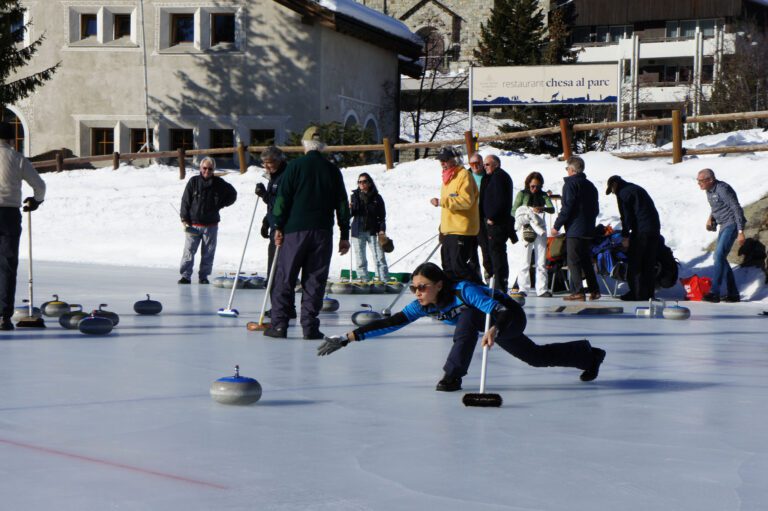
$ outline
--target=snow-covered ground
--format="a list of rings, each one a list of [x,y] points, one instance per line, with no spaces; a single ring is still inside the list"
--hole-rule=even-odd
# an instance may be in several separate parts
[[[181,255],[183,235],[176,211],[185,185],[175,167],[153,165],[145,168],[124,166],[119,169],[81,170],[43,174],[48,190],[46,201],[33,216],[34,254],[39,260],[153,267],[176,267]],[[690,158],[674,166],[667,159],[623,160],[606,153],[593,152],[584,155],[587,175],[600,190],[600,222],[613,225],[619,220],[615,197],[603,195],[605,184],[610,175],[617,174],[646,188],[655,200],[662,222],[662,233],[682,263],[681,277],[696,273],[707,275],[711,268],[711,256],[704,249],[717,236],[703,229],[710,208],[695,180],[696,173],[703,168],[712,168],[718,177],[734,187],[743,206],[768,194],[768,182],[765,178],[768,153]],[[440,212],[429,204],[429,198],[439,195],[440,179],[439,162],[431,159],[399,164],[392,172],[379,165],[343,169],[347,189],[353,190],[358,173],[365,171],[372,175],[386,202],[389,234],[395,242],[395,250],[388,258],[392,263],[411,249],[437,233]],[[236,269],[256,199],[253,192],[256,182],[264,180],[261,168],[253,166],[244,174],[230,172],[224,177],[238,189],[239,197],[235,205],[223,210],[215,268],[217,272]],[[545,188],[559,193],[565,176],[564,163],[548,156],[523,155],[482,147],[482,154],[498,153],[506,171],[511,175],[517,192],[530,171],[540,171],[545,179]],[[263,272],[266,268],[266,241],[257,234],[265,206],[259,203],[255,227],[246,254],[244,269],[250,272]],[[768,134],[759,129],[688,140],[686,146],[704,147],[743,142],[766,142]],[[754,300],[766,300],[768,296],[761,272],[753,268],[735,270],[743,297]],[[428,244],[392,267],[392,271],[409,271],[433,248]],[[350,258],[335,255],[332,264],[332,275],[349,266]],[[510,247],[510,263],[513,271],[521,266],[518,247]],[[667,296],[680,296],[681,290],[675,289]]]

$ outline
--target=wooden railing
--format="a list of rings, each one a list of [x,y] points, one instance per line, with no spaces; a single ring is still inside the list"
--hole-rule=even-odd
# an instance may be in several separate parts
[[[325,152],[360,152],[383,151],[387,170],[394,169],[394,151],[401,150],[436,148],[448,145],[465,145],[468,156],[473,153],[478,143],[496,142],[533,137],[561,135],[565,159],[571,156],[572,134],[579,132],[664,126],[672,126],[673,141],[671,150],[659,150],[635,152],[614,152],[610,154],[624,159],[658,157],[672,157],[672,163],[680,163],[684,154],[695,155],[737,153],[760,151],[768,151],[768,144],[697,149],[683,149],[683,124],[708,123],[764,119],[768,119],[768,111],[705,115],[685,118],[679,110],[672,110],[672,117],[629,121],[570,124],[569,119],[561,119],[559,126],[479,137],[474,137],[466,131],[463,138],[430,142],[406,143],[392,143],[386,137],[381,144],[327,146]],[[34,162],[36,168],[54,168],[60,172],[67,166],[111,161],[114,169],[119,168],[120,162],[147,159],[177,158],[181,180],[186,176],[185,158],[202,155],[236,154],[241,174],[247,171],[248,153],[260,153],[268,146],[246,146],[241,144],[236,147],[226,148],[129,153],[70,158],[63,158],[63,151],[57,152],[56,159]],[[299,153],[304,151],[303,146],[279,146],[285,153]]]

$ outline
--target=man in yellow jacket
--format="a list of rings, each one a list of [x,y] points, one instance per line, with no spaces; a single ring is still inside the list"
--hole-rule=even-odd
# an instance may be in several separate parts
[[[442,168],[442,183],[440,199],[433,197],[430,201],[433,206],[441,208],[440,237],[442,241],[441,252],[442,266],[445,273],[454,281],[469,280],[482,284],[479,268],[477,237],[480,226],[479,203],[479,192],[471,173],[461,165],[461,154],[452,147],[442,147],[437,156]]]

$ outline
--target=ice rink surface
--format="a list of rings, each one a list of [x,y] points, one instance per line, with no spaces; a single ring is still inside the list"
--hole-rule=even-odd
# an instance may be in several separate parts
[[[316,357],[317,341],[301,340],[301,328],[290,328],[288,340],[274,340],[246,330],[245,323],[256,318],[264,291],[239,290],[234,300],[240,319],[218,318],[215,310],[226,305],[229,291],[209,286],[177,286],[175,271],[44,263],[36,264],[35,305],[57,293],[62,300],[92,309],[103,303],[120,315],[120,323],[109,337],[89,337],[60,327],[55,318],[46,318],[48,329],[2,333],[0,344],[0,508],[6,510],[429,510],[698,511],[765,510],[768,506],[768,335],[764,304],[691,304],[691,320],[635,319],[634,306],[603,298],[600,305],[623,305],[626,313],[616,316],[573,316],[548,312],[560,299],[528,299],[528,335],[539,344],[585,338],[608,352],[598,380],[580,383],[578,369],[531,368],[497,347],[490,352],[487,391],[501,393],[505,404],[499,409],[464,408],[462,394],[479,390],[480,348],[461,392],[435,392],[453,329],[425,319],[389,336],[353,344],[325,358]],[[218,405],[207,394],[213,380],[233,373],[235,364],[262,384],[264,394],[258,403],[244,407]],[[333,335],[351,329],[350,315],[365,301],[381,310],[393,295],[339,295],[341,311],[322,315],[322,331]],[[148,293],[164,304],[161,316],[135,316],[131,305]],[[21,263],[17,304],[26,296],[26,268]]]

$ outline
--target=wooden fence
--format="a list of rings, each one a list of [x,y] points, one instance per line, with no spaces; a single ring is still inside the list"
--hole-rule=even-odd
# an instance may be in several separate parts
[[[401,150],[436,148],[447,145],[465,145],[468,156],[473,153],[477,144],[535,137],[560,135],[564,149],[564,158],[570,157],[572,152],[572,135],[579,132],[645,128],[672,125],[672,149],[636,152],[612,152],[614,156],[627,159],[633,158],[672,157],[672,163],[680,163],[684,155],[697,155],[752,152],[768,150],[768,144],[698,149],[683,149],[683,124],[712,123],[743,120],[768,119],[768,111],[745,112],[684,117],[679,110],[674,110],[670,118],[579,124],[570,124],[568,119],[561,119],[559,126],[480,137],[474,137],[467,131],[462,139],[441,140],[437,142],[397,143],[393,144],[386,137],[381,144],[327,146],[325,152],[360,152],[383,151],[385,157],[386,169],[394,169],[394,152]],[[35,168],[54,168],[58,171],[64,170],[65,166],[111,161],[114,169],[119,168],[120,162],[147,159],[177,158],[181,180],[186,175],[185,158],[193,156],[206,155],[236,154],[241,174],[247,171],[248,153],[261,153],[268,146],[246,146],[241,144],[236,147],[224,148],[131,153],[114,153],[110,155],[70,158],[63,158],[63,150],[58,152],[55,159],[35,162]],[[279,146],[285,153],[299,153],[304,151],[303,146]]]

